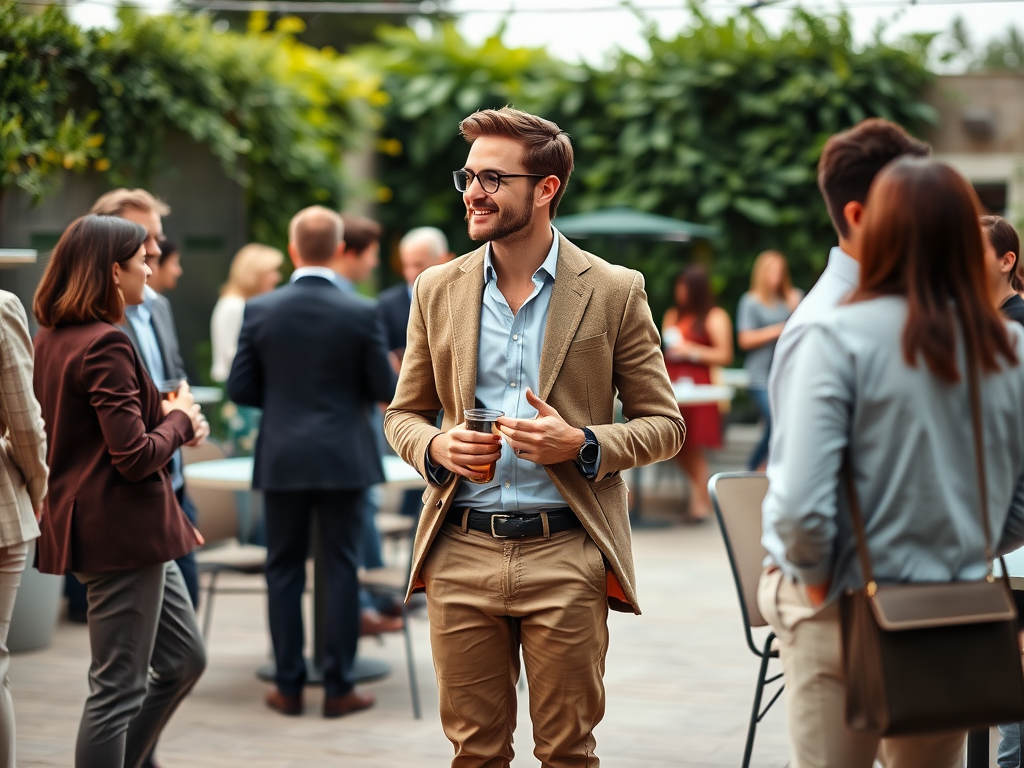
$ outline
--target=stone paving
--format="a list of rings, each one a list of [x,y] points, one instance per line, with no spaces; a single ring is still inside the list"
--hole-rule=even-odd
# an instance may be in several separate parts
[[[611,643],[607,666],[608,715],[597,731],[598,753],[606,766],[721,768],[739,766],[758,663],[744,643],[738,608],[721,538],[715,523],[700,526],[637,530],[634,543],[643,616],[610,615]],[[394,670],[387,679],[369,686],[379,698],[375,709],[334,721],[319,717],[320,690],[307,693],[307,713],[301,718],[284,718],[266,709],[261,700],[267,688],[253,673],[269,654],[264,595],[219,596],[209,646],[209,670],[166,729],[158,754],[163,768],[288,768],[416,766],[447,766],[452,751],[440,728],[425,614],[415,615],[411,622],[424,714],[419,722],[412,717],[401,634],[362,641],[360,654],[390,662]],[[11,676],[18,721],[19,766],[71,766],[78,718],[87,692],[88,645],[86,627],[61,621],[54,643],[46,650],[14,655]],[[788,760],[782,705],[766,717],[756,743],[753,766],[785,766]],[[525,690],[520,701],[516,767],[534,765]]]

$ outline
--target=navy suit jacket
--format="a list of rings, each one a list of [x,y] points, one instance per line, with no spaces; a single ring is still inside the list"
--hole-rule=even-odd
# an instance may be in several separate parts
[[[408,287],[404,282],[398,285],[393,286],[381,292],[378,297],[378,311],[386,333],[388,348],[391,350],[404,349],[406,345],[407,330],[411,309],[411,300]]]
[[[308,276],[251,300],[246,305],[236,356],[227,383],[228,394],[235,403],[264,409],[255,454],[253,487],[265,490],[339,490],[364,488],[384,480],[380,457],[369,415],[378,402],[389,402],[395,394],[396,378],[387,357],[384,336],[373,301],[343,290],[322,277]]]

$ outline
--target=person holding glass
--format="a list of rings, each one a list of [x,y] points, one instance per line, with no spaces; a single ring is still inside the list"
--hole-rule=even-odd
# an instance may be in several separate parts
[[[115,325],[123,321],[125,306],[141,304],[149,270],[145,262],[146,228],[114,216],[88,215],[72,222],[55,247],[35,296],[33,310],[40,327],[36,339],[35,393],[41,405],[48,443],[49,491],[43,504],[37,566],[44,573],[72,573],[87,587],[89,636],[92,659],[89,674],[90,691],[77,737],[75,768],[136,768],[150,752],[167,721],[205,669],[205,654],[192,603],[175,560],[202,542],[178,505],[167,465],[177,448],[204,440],[208,428],[185,382],[172,399],[162,399],[126,334]]]
[[[978,371],[991,538],[996,555],[1024,545],[1024,421],[1018,416],[1024,396],[1024,328],[999,316],[986,281],[978,200],[969,183],[948,166],[928,159],[902,158],[887,166],[876,179],[859,216],[861,276],[853,294],[836,309],[808,323],[793,356],[789,387],[781,393],[776,450],[768,467],[769,490],[763,506],[764,543],[772,563],[761,578],[757,604],[780,640],[795,766],[871,768],[877,753],[887,768],[960,768],[966,733],[961,731],[886,738],[850,730],[843,720],[846,685],[841,658],[839,595],[864,586],[855,548],[848,492],[858,494],[875,579],[883,583],[940,582],[983,579],[987,571],[970,408],[968,365]],[[853,479],[849,492],[839,478],[845,460]]]
[[[786,322],[803,296],[803,292],[793,287],[786,258],[779,251],[769,250],[761,253],[756,259],[752,270],[750,291],[741,296],[737,313],[737,340],[739,348],[747,352],[744,367],[750,379],[748,391],[764,418],[764,431],[748,460],[748,470],[763,470],[767,460],[770,436],[771,420],[767,390],[768,376],[776,343],[784,328]]]

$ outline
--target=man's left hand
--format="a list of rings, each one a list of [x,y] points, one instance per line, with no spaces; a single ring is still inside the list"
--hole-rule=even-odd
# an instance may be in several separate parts
[[[538,415],[533,419],[516,419],[502,416],[497,420],[497,424],[506,441],[514,451],[518,457],[542,465],[552,465],[576,459],[586,439],[582,429],[570,426],[554,408],[536,396],[528,387],[525,394],[528,403],[538,411]]]

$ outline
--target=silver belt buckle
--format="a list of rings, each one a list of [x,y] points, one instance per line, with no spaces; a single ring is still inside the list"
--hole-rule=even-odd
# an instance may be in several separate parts
[[[496,519],[505,520],[511,519],[514,516],[506,514],[494,514],[490,516],[490,525],[492,536],[493,537],[498,539],[509,538],[509,536],[500,535],[495,532],[495,523]]]

